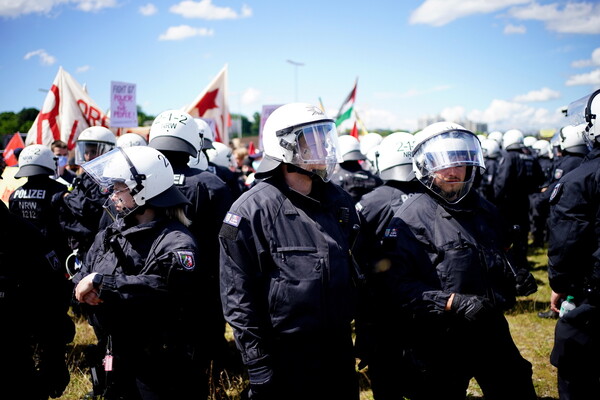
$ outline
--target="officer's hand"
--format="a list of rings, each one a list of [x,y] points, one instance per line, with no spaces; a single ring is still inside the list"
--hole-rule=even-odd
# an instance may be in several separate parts
[[[273,371],[269,366],[261,365],[263,366],[249,367],[248,369],[250,384],[250,389],[248,395],[250,400],[275,400],[275,396],[273,388]]]
[[[518,296],[527,296],[537,291],[538,287],[534,277],[530,272],[525,269],[520,269],[516,275],[516,292]]]
[[[474,295],[468,295],[455,293],[451,306],[451,310],[455,312],[456,314],[465,318],[466,320],[471,321],[479,320],[486,316],[493,308],[493,305],[486,298]]]

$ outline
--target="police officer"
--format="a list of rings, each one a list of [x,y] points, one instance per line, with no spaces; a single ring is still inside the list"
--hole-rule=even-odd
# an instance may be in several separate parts
[[[213,376],[216,380],[229,354],[225,337],[225,324],[220,301],[218,277],[219,265],[219,249],[218,234],[223,220],[233,201],[229,188],[218,176],[207,171],[189,166],[190,158],[199,156],[203,143],[200,133],[201,128],[193,117],[181,110],[166,110],[156,117],[150,129],[149,138],[149,146],[158,150],[166,156],[173,168],[175,187],[180,190],[190,203],[184,210],[187,218],[191,221],[190,230],[203,249],[202,259],[203,265],[209,272],[210,283],[207,290],[200,293],[196,300],[205,305],[209,313],[204,316],[205,325],[198,333],[198,345],[205,351],[197,355],[197,361],[209,370],[211,359],[213,363]]]
[[[500,146],[496,140],[489,138],[481,140],[481,145],[483,153],[485,165],[485,169],[481,172],[480,177],[475,186],[476,190],[487,200],[494,203],[494,182],[498,171],[499,163],[501,156],[501,151]]]
[[[546,229],[548,214],[548,205],[545,199],[545,193],[552,180],[552,175],[554,167],[553,155],[550,142],[543,139],[539,139],[532,146],[533,155],[537,158],[544,175],[544,182],[541,184],[539,193],[534,193],[530,195],[530,212],[531,226],[530,230],[532,235],[533,240],[532,245],[535,247],[544,247],[547,236],[547,229]]]
[[[534,157],[526,152],[523,142],[524,138],[522,132],[516,129],[509,129],[503,136],[502,152],[498,170],[494,183],[494,203],[498,208],[503,219],[509,223],[513,228],[511,253],[514,260],[519,267],[528,267],[527,252],[528,247],[529,223],[529,195],[539,191],[544,178],[540,165]]]
[[[360,142],[354,137],[350,135],[340,135],[339,140],[340,152],[343,160],[336,169],[331,179],[332,182],[339,185],[352,196],[355,203],[358,202],[363,195],[371,191],[383,183],[381,179],[372,172],[367,170],[363,169],[360,162],[366,161],[366,157],[360,150]]]
[[[66,189],[65,185],[51,178],[57,172],[57,160],[50,148],[44,145],[33,144],[25,147],[19,156],[19,169],[15,175],[16,178],[27,177],[27,182],[12,192],[9,198],[9,209],[14,213],[26,219],[39,229],[45,239],[56,252],[63,266],[70,251],[65,234],[60,225],[58,215],[51,202],[54,195],[58,193],[62,194]]]
[[[414,136],[406,132],[394,132],[383,139],[379,148],[378,165],[380,169],[379,175],[384,183],[362,197],[356,205],[361,221],[361,245],[370,250],[362,255],[366,258],[359,263],[368,266],[365,270],[367,282],[360,304],[361,315],[356,322],[356,339],[357,355],[361,359],[360,368],[368,364],[368,374],[375,399],[397,399],[404,395],[403,380],[392,378],[406,376],[401,354],[404,349],[404,342],[402,334],[406,321],[398,314],[391,320],[387,314],[380,314],[376,286],[371,287],[371,277],[377,277],[376,262],[380,257],[380,242],[395,212],[407,199],[423,190],[422,186],[415,178],[412,168],[412,152],[414,145]],[[390,332],[394,332],[394,340],[390,341]]]
[[[79,174],[68,191],[66,188],[62,193],[55,195],[52,200],[53,206],[57,208],[63,230],[66,234],[70,248],[74,255],[70,260],[85,260],[85,255],[99,229],[100,221],[103,211],[103,206],[107,200],[107,194],[101,192],[97,184],[86,174]],[[108,129],[101,126],[93,126],[82,131],[76,140],[75,161],[79,166],[113,149],[116,144],[116,136]],[[70,264],[72,271],[76,268],[75,264]]]
[[[345,399],[359,400],[359,392],[353,351],[351,322],[355,315],[356,291],[353,281],[354,270],[350,252],[358,221],[351,197],[340,187],[330,182],[333,170],[342,157],[338,154],[336,123],[315,106],[303,103],[290,103],[277,108],[266,121],[263,135],[264,156],[257,170],[260,181],[235,202],[226,216],[219,236],[221,245],[221,294],[225,318],[233,329],[235,340],[249,374],[251,399]]]
[[[67,313],[68,308],[65,302],[64,292],[61,288],[66,283],[63,268],[53,249],[47,247],[47,242],[36,227],[21,217],[10,212],[4,203],[0,200],[0,220],[2,224],[0,231],[0,319],[2,326],[0,330],[0,399],[14,399],[35,400],[60,397],[70,380],[66,359],[66,345],[71,342],[76,328]]]
[[[169,399],[200,398],[203,389],[197,387],[198,372],[192,358],[195,349],[192,334],[204,314],[193,299],[201,290],[206,290],[197,274],[201,273],[201,267],[196,264],[200,254],[195,240],[186,226],[190,224],[182,209],[189,202],[173,184],[173,170],[168,160],[158,151],[147,146],[135,146],[124,149],[117,148],[83,165],[83,169],[109,194],[117,212],[114,224],[98,234],[88,253],[84,266],[73,279],[76,285],[75,298],[86,306],[91,324],[107,338],[104,353],[104,369],[107,375],[104,399]]]
[[[591,149],[579,167],[562,176],[554,188],[550,198],[548,258],[548,271],[549,283],[552,289],[551,310],[558,312],[562,301],[569,295],[573,296],[577,307],[557,321],[554,346],[551,355],[551,363],[557,367],[559,398],[563,400],[572,400],[598,398],[600,394],[600,370],[597,361],[600,356],[600,243],[600,222],[598,216],[598,198],[600,194],[600,146],[597,122],[597,117],[600,113],[600,89],[568,106],[567,115],[575,124],[585,122],[583,136]]]
[[[450,122],[437,122],[416,134],[413,156],[413,166],[417,179],[428,189],[408,199],[397,211],[383,239],[384,257],[378,264],[376,282],[381,300],[379,304],[393,319],[397,313],[407,312],[412,318],[411,324],[403,328],[410,333],[406,354],[415,367],[413,374],[409,378],[414,385],[410,399],[464,399],[471,378],[477,379],[486,399],[536,399],[532,378],[532,365],[521,356],[511,337],[508,324],[502,312],[515,304],[515,279],[504,250],[502,223],[495,207],[471,189],[476,169],[484,166],[480,143],[474,134],[461,126]]]

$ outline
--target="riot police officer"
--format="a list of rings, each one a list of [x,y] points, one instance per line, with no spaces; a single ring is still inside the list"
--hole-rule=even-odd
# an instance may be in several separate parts
[[[332,182],[339,185],[351,195],[355,203],[359,201],[362,196],[379,186],[383,183],[381,179],[372,172],[363,168],[360,162],[364,162],[366,156],[360,151],[360,142],[354,137],[350,135],[341,135],[339,138],[340,153],[343,161],[339,163],[331,179]]]
[[[319,400],[329,399],[358,400],[359,392],[353,351],[351,322],[355,315],[356,291],[353,281],[352,242],[359,222],[352,199],[341,187],[330,182],[333,170],[341,158],[338,152],[337,133],[334,120],[326,116],[320,108],[306,103],[290,103],[277,108],[266,121],[263,136],[264,156],[257,171],[260,181],[237,200],[228,212],[219,235],[221,246],[221,292],[224,315],[233,330],[236,343],[249,374],[251,400],[280,399],[296,400],[309,398]]]
[[[106,390],[102,394],[104,399],[167,399],[200,398],[204,393],[197,383],[199,372],[192,359],[195,351],[194,333],[205,313],[193,299],[204,290],[199,252],[195,239],[186,227],[191,222],[185,217],[183,206],[190,203],[173,184],[173,170],[165,156],[149,146],[134,146],[126,148],[117,148],[83,165],[84,170],[109,197],[115,205],[115,222],[97,235],[82,268],[74,278],[76,299],[85,305],[91,325],[106,338],[104,352],[104,369],[106,373]]]
[[[365,194],[356,205],[361,221],[361,247],[368,248],[368,252],[364,252],[361,262],[365,271],[367,284],[360,302],[360,315],[356,322],[356,340],[357,354],[361,361],[360,366],[368,365],[368,374],[375,399],[397,399],[403,395],[403,380],[392,378],[405,376],[405,367],[401,355],[404,349],[403,334],[406,321],[398,312],[392,320],[385,314],[381,314],[376,291],[377,287],[371,287],[371,277],[377,277],[376,262],[380,257],[380,242],[396,210],[413,195],[422,191],[422,186],[415,178],[412,168],[412,152],[414,145],[414,136],[406,132],[395,132],[385,137],[379,146],[378,167],[380,168],[379,175],[384,184]],[[389,332],[395,332],[393,341],[389,340]]]
[[[600,370],[597,361],[600,356],[600,239],[600,229],[598,215],[598,200],[600,193],[600,147],[597,117],[600,113],[600,89],[570,104],[567,110],[567,115],[575,126],[584,123],[583,136],[591,150],[580,165],[561,178],[553,189],[550,200],[548,259],[548,271],[549,283],[552,289],[551,310],[558,312],[562,301],[570,294],[578,306],[557,321],[554,345],[551,355],[551,363],[558,368],[559,399],[564,400],[574,400],[596,398],[600,397]]]
[[[413,374],[408,378],[413,385],[410,399],[464,399],[471,378],[477,379],[486,399],[536,399],[532,378],[531,364],[522,357],[511,337],[508,324],[503,312],[515,303],[515,278],[504,250],[506,242],[497,209],[471,189],[476,171],[484,165],[480,143],[475,135],[461,126],[450,122],[437,122],[416,134],[413,156],[413,167],[417,178],[427,190],[408,199],[397,211],[384,236],[384,256],[378,263],[376,281],[382,312],[392,316],[403,312],[411,315],[411,323],[403,329],[410,333],[405,354],[414,365]]]
[[[213,361],[213,376],[216,380],[229,355],[225,334],[225,324],[220,301],[218,277],[219,265],[219,249],[218,234],[223,220],[233,201],[230,189],[216,174],[189,166],[190,158],[201,156],[201,148],[204,142],[203,135],[208,127],[205,122],[202,128],[195,119],[188,114],[179,110],[166,110],[156,117],[150,129],[149,146],[158,150],[165,155],[171,164],[174,172],[174,184],[191,203],[184,208],[186,216],[191,222],[189,229],[203,249],[203,267],[209,271],[210,284],[207,285],[208,290],[200,293],[196,301],[204,304],[208,313],[204,316],[205,326],[198,333],[198,346],[208,352],[197,354],[197,360],[206,370],[210,369],[210,362]],[[205,386],[208,390],[208,381]]]

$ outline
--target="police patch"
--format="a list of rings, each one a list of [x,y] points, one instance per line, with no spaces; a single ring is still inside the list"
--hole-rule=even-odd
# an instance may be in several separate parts
[[[562,186],[562,183],[557,183],[552,192],[549,200],[551,203],[558,194]]]
[[[61,264],[59,259],[55,251],[54,250],[44,256],[46,257],[46,258],[49,263],[55,271],[60,271],[61,269]]]
[[[554,173],[554,178],[555,180],[559,180],[562,176],[563,174],[563,170],[561,169],[556,169]]]
[[[398,232],[396,228],[392,228],[392,229],[389,228],[385,230],[384,236],[387,237],[396,237],[398,236]]]
[[[238,215],[230,212],[227,212],[223,222],[227,224],[236,227],[240,226],[239,225],[241,220],[241,216]]]
[[[178,261],[184,268],[190,270],[194,269],[195,265],[194,254],[190,251],[177,251],[176,253]]]

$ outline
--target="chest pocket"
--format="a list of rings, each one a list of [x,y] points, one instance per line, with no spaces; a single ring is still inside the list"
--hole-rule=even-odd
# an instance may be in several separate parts
[[[280,247],[276,247],[274,257],[275,263],[279,270],[280,276],[287,280],[299,280],[314,279],[319,277],[323,268],[322,261],[322,257],[320,256],[317,248],[313,246],[284,246]]]
[[[441,262],[437,267],[437,272],[440,279],[444,290],[454,292],[482,295],[485,294],[485,289],[486,275],[485,266],[481,261],[479,252],[476,246],[467,241],[461,240],[446,243],[443,247],[443,258]]]

